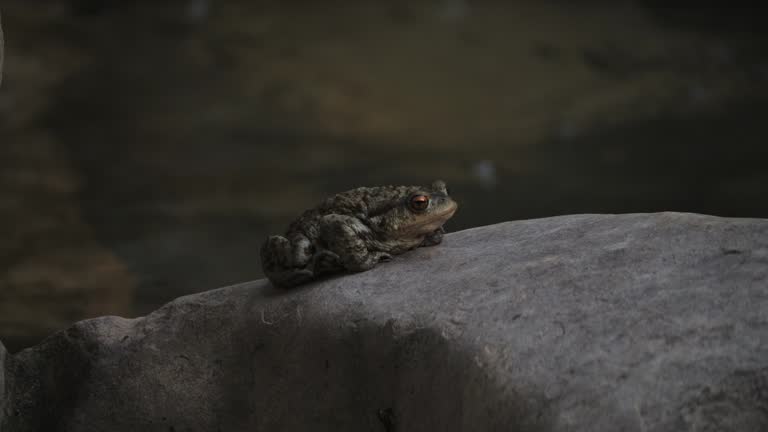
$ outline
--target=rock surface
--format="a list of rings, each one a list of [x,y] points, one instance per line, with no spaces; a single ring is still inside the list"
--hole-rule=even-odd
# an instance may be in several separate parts
[[[768,220],[728,219],[688,214],[665,214],[581,215],[505,223],[450,234],[439,247],[419,249],[364,273],[334,278],[291,291],[277,291],[261,280],[180,298],[144,318],[106,317],[85,321],[11,357],[0,348],[0,431],[209,431],[260,430],[267,431],[340,430],[359,431],[488,430],[543,431],[768,431]]]

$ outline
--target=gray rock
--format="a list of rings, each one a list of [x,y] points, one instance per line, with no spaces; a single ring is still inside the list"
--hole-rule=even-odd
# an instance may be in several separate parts
[[[338,431],[508,430],[527,431],[768,431],[768,220],[720,218],[688,214],[666,213],[646,215],[581,215],[505,223],[449,234],[441,246],[419,249],[364,273],[338,277],[291,291],[277,291],[261,280],[180,298],[144,318],[106,317],[85,321],[11,357],[0,352],[5,379],[1,431],[227,431],[246,430],[279,431],[329,430]]]

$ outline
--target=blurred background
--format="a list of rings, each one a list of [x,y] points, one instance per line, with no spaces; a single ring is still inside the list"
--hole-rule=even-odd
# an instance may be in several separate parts
[[[3,0],[0,10],[6,35],[6,61],[0,108],[0,339],[13,353],[83,318],[109,314],[136,317],[175,297],[261,277],[257,248],[267,235],[282,231],[289,221],[330,194],[362,185],[424,184],[438,178],[446,180],[462,208],[446,228],[453,231],[502,221],[577,213],[683,211],[742,217],[768,217],[768,57],[765,13],[739,1],[691,7],[661,1],[485,1],[479,0],[217,1]]]

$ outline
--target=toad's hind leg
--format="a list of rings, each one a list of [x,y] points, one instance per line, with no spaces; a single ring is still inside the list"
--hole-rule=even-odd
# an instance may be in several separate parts
[[[313,272],[305,267],[308,260],[306,254],[304,242],[299,241],[298,247],[286,238],[281,236],[270,236],[261,247],[260,253],[262,269],[267,277],[275,286],[284,287],[291,287],[311,281],[314,277]]]
[[[342,271],[344,267],[339,256],[335,253],[328,250],[322,250],[315,254],[312,264],[312,268],[315,275],[318,276],[330,274]]]
[[[375,243],[373,239],[374,233],[357,218],[343,215],[332,214],[324,216],[321,224],[320,237],[329,251],[337,255],[342,266],[348,270],[357,272],[371,269],[380,261],[391,258],[389,254],[383,251],[369,249],[369,245]]]

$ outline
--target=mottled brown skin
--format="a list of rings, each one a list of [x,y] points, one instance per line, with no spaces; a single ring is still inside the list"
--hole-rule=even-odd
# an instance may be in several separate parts
[[[346,271],[357,272],[371,269],[379,262],[389,260],[393,256],[421,246],[431,246],[441,243],[444,232],[442,226],[456,212],[457,204],[450,197],[444,182],[436,181],[430,187],[402,186],[363,187],[341,193],[327,199],[317,207],[306,211],[290,225],[284,236],[272,236],[261,246],[261,259],[264,272],[274,285],[280,287],[291,287],[305,283],[324,275]]]

